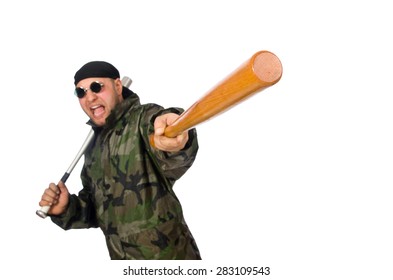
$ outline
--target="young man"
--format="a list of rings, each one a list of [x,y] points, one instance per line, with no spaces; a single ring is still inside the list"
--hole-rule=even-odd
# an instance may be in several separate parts
[[[173,190],[173,184],[193,165],[198,149],[197,137],[195,129],[184,132],[175,138],[164,137],[164,129],[176,119],[182,110],[174,108],[165,109],[155,104],[141,105],[137,95],[121,84],[119,71],[111,64],[101,61],[94,61],[86,64],[79,69],[74,76],[75,92],[78,97],[81,107],[90,119],[88,123],[94,128],[95,136],[85,153],[85,160],[81,175],[83,188],[78,195],[69,194],[66,186],[60,181],[57,185],[53,183],[46,189],[39,203],[40,206],[50,205],[49,214],[53,222],[65,230],[80,228],[100,227],[104,234],[111,259],[200,259],[200,254],[194,239],[184,219],[181,205]],[[150,143],[149,138],[152,134],[154,138],[154,148]]]

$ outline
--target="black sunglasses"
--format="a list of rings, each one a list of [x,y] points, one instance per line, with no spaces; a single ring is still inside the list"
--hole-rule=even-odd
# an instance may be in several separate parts
[[[74,92],[77,97],[81,99],[82,98],[84,97],[89,89],[93,92],[95,93],[99,93],[102,89],[104,85],[103,83],[96,81],[95,81],[90,84],[90,88],[86,88],[80,87],[75,88],[75,92]]]

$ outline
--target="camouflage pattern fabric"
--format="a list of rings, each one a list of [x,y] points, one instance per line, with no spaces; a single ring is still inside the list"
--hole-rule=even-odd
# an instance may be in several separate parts
[[[153,131],[153,122],[156,116],[169,112],[182,112],[177,108],[164,109],[160,106],[153,104],[140,105],[138,96],[134,94],[122,102],[110,115],[104,128],[95,128],[95,137],[85,154],[85,161],[81,176],[83,188],[78,195],[70,195],[70,203],[66,212],[59,216],[51,216],[52,221],[65,230],[83,228],[100,227],[105,236],[109,254],[111,259],[201,259],[200,254],[194,239],[184,219],[181,205],[173,190],[174,183],[191,167],[197,154],[198,146],[196,133],[194,129],[189,131],[190,139],[183,150],[175,153],[162,152],[152,148],[149,143],[149,136]]]

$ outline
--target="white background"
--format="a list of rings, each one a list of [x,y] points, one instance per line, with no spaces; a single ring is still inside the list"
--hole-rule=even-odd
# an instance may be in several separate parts
[[[85,63],[92,60],[106,60],[115,65],[121,74],[133,78],[132,89],[139,94],[142,103],[153,102],[167,107],[176,106],[186,108],[258,50],[270,50],[280,58],[284,71],[281,81],[224,114],[198,127],[200,151],[194,166],[174,186],[182,203],[187,221],[196,239],[204,260],[198,263],[180,262],[183,266],[214,268],[223,265],[271,266],[270,279],[392,279],[393,229],[392,223],[393,115],[392,78],[393,48],[391,33],[393,24],[390,1],[335,1],[267,1],[263,0],[189,1],[172,0],[160,1],[65,1],[3,1],[0,6],[1,53],[1,174],[2,178],[1,229],[2,274],[10,274],[6,279],[88,277],[122,279],[122,267],[145,265],[152,266],[175,265],[170,262],[110,262],[103,236],[99,229],[62,231],[48,219],[42,220],[35,215],[42,192],[50,182],[57,182],[68,167],[88,133],[87,119],[73,94],[73,74]],[[71,192],[79,192],[79,163],[67,183]],[[260,279],[256,276],[241,279]]]

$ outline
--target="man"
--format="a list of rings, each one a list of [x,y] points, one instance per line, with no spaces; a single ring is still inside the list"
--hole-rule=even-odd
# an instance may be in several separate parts
[[[173,184],[193,165],[198,149],[197,136],[194,128],[173,138],[164,137],[164,129],[176,119],[182,110],[174,108],[165,109],[155,104],[141,105],[137,95],[122,85],[119,72],[113,65],[102,61],[92,61],[79,68],[74,77],[75,91],[81,107],[90,119],[88,123],[92,126],[95,132],[94,139],[85,152],[85,160],[81,175],[83,188],[78,195],[69,194],[66,186],[61,181],[57,185],[53,183],[46,189],[39,203],[40,206],[50,205],[49,214],[53,222],[65,230],[80,228],[100,227],[104,234],[111,259],[200,259],[200,254],[193,237],[184,219],[181,205],[173,190]],[[153,146],[149,140],[151,134],[154,140]]]

